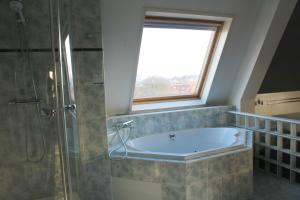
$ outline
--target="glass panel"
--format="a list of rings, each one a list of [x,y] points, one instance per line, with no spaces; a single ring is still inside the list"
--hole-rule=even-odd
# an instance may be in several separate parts
[[[79,139],[77,129],[77,120],[76,111],[75,96],[73,74],[74,69],[72,65],[71,58],[71,49],[69,41],[69,35],[67,35],[64,44],[64,58],[65,62],[63,62],[64,82],[66,84],[62,84],[64,93],[64,122],[66,142],[66,152],[67,154],[66,159],[68,159],[66,165],[68,165],[69,180],[70,191],[72,196],[79,196],[76,192],[79,187],[79,173],[78,169],[79,165]]]
[[[56,1],[27,1],[18,0],[14,1],[0,1],[1,24],[0,55],[0,146],[0,181],[1,185],[0,200],[23,200],[54,199],[59,200],[64,199],[64,188],[62,184],[62,174],[60,158],[60,143],[58,142],[57,109],[57,80],[54,74],[56,70],[55,55],[55,47],[51,45],[51,41],[55,40],[52,34],[54,29],[53,24],[53,8]],[[6,23],[8,26],[4,27]]]
[[[67,199],[72,199],[79,200],[80,176],[79,170],[80,162],[80,152],[79,137],[77,127],[76,99],[75,96],[75,70],[74,63],[72,59],[73,54],[72,47],[72,15],[71,10],[72,4],[70,0],[64,0],[62,2],[60,24],[60,29],[61,31],[60,36],[61,74],[61,88],[62,100],[61,105],[64,109],[62,114],[63,118],[63,132],[64,160],[65,178],[67,195]]]
[[[144,27],[140,52],[136,82],[134,95],[134,99],[149,98],[171,97],[174,96],[197,96],[199,89],[199,84],[206,62],[215,32],[214,30],[181,29],[171,28],[162,28]]]

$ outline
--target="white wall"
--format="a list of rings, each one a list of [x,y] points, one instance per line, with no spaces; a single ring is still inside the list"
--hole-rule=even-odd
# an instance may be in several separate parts
[[[129,112],[131,104],[138,60],[139,46],[141,38],[143,23],[144,12],[146,8],[158,8],[185,11],[202,14],[206,13],[219,16],[231,16],[234,18],[231,29],[226,42],[212,86],[207,99],[208,104],[218,103],[219,104],[236,102],[237,96],[233,94],[233,90],[237,76],[241,74],[240,69],[242,64],[245,63],[245,57],[250,55],[249,51],[256,51],[256,49],[249,50],[250,42],[255,43],[254,30],[261,28],[268,22],[273,21],[269,17],[265,23],[257,23],[261,17],[261,13],[267,12],[266,17],[277,11],[277,3],[281,0],[183,0],[102,0],[102,16],[104,59],[105,75],[106,103],[108,115],[123,114]],[[284,0],[292,3],[296,0]],[[253,66],[249,73],[253,71]],[[267,9],[269,5],[270,9]]]
[[[291,92],[286,92],[270,93],[260,94],[256,95],[255,102],[256,102],[255,107],[255,113],[264,115],[279,116],[300,116],[300,91],[293,91]],[[292,115],[290,114],[295,114],[296,112],[296,115]]]
[[[288,21],[297,2],[297,0],[265,0],[265,1],[261,9],[257,23],[253,30],[253,34],[248,47],[246,56],[245,56],[237,74],[236,73],[236,78],[228,101],[233,104],[238,106],[242,111],[249,112],[254,112],[254,107],[255,97],[260,87],[264,77],[270,64]]]

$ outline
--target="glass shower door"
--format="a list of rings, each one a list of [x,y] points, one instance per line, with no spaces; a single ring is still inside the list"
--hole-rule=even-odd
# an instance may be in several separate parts
[[[67,0],[59,1],[58,17],[59,35],[60,78],[61,97],[61,104],[62,132],[63,159],[63,163],[65,188],[66,196],[67,200],[79,200],[79,189],[80,179],[79,181],[80,148],[77,124],[76,99],[75,92],[75,69],[72,57],[73,50],[72,52],[71,36],[71,14],[70,9],[71,1]]]
[[[61,86],[62,92],[62,113],[63,121],[64,143],[65,165],[66,185],[67,191],[69,198],[67,199],[75,200],[79,199],[79,195],[78,191],[79,187],[79,170],[80,152],[79,139],[77,127],[76,101],[75,98],[74,73],[74,67],[72,63],[72,59],[70,41],[69,34],[64,39],[62,50],[62,65],[61,74],[62,82]]]

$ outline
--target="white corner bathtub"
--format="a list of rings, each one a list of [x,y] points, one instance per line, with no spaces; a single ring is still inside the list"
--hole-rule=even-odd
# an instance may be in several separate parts
[[[214,155],[240,149],[245,148],[246,144],[246,134],[242,129],[221,127],[222,128],[202,128],[185,130],[169,132],[141,137],[130,140],[127,143],[127,157],[134,158],[161,159],[168,160],[186,161]],[[113,157],[121,157],[125,153],[123,148],[113,154]]]

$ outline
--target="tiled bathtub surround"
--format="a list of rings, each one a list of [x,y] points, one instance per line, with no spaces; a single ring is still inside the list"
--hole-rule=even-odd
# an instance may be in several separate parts
[[[205,158],[201,160],[185,163],[176,163],[160,161],[152,161],[131,159],[121,160],[116,160],[112,161],[112,176],[124,179],[131,180],[156,183],[160,184],[162,200],[248,200],[252,199],[252,180],[253,168],[252,157],[253,155],[252,148],[247,148],[247,149],[228,154],[222,154],[212,157]]]
[[[186,162],[168,161],[162,159],[152,160],[140,158],[131,158],[123,160],[112,160],[112,176],[114,181],[123,180],[115,184],[126,193],[128,188],[131,192],[130,186],[123,187],[120,182],[132,181],[138,185],[148,183],[156,184],[160,189],[149,193],[161,191],[161,197],[157,199],[168,200],[252,200],[252,191],[253,157],[251,140],[249,140],[249,145],[246,149],[238,150],[224,154],[220,154]],[[108,123],[108,127],[112,130],[113,124],[130,120],[135,120],[135,126],[132,138],[172,131],[204,127],[222,127],[231,125],[233,121],[233,117],[227,114],[228,111],[235,110],[235,106],[216,106],[211,107],[172,111],[131,115],[114,117],[109,118]],[[120,195],[116,195],[116,197],[121,199]],[[133,195],[133,199],[138,198]],[[142,193],[137,195],[144,195]]]
[[[108,120],[108,129],[112,130],[113,125],[118,122],[124,122],[130,120],[135,120],[135,128],[133,129],[132,138],[138,137],[165,132],[180,130],[196,128],[207,127],[222,127],[227,126],[232,123],[233,117],[227,114],[228,111],[235,110],[235,106],[215,106],[211,107],[196,108],[182,110],[159,112],[153,113],[137,114],[120,116],[110,117]]]

